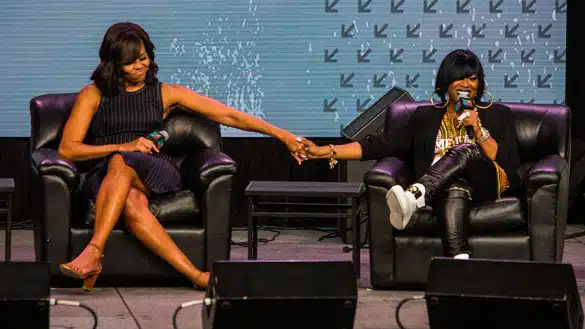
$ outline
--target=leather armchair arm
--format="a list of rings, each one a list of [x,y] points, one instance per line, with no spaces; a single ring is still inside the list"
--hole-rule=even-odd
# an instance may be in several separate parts
[[[551,155],[536,162],[527,170],[524,186],[524,192],[527,197],[532,197],[541,187],[552,184],[558,184],[561,179],[562,174],[568,169],[568,162],[562,157],[555,155]]]
[[[392,227],[389,222],[389,210],[386,201],[386,194],[391,187],[397,184],[406,186],[412,183],[414,175],[410,167],[404,161],[394,157],[386,157],[376,162],[372,168],[367,172],[364,178],[366,188],[369,218],[368,222],[370,235],[370,248],[371,278],[372,283],[375,287],[379,282],[387,282],[389,278],[394,272],[394,262],[388,260],[394,259],[394,232]]]
[[[199,152],[189,155],[182,164],[181,168],[186,186],[194,192],[200,204],[206,237],[205,270],[210,271],[215,260],[229,260],[231,244],[231,218],[233,179],[236,169],[235,161],[217,149],[205,148]]]
[[[524,182],[524,190],[527,206],[527,215],[532,249],[533,259],[539,261],[560,262],[562,259],[568,207],[569,173],[569,164],[563,157],[552,155],[538,161],[527,170]]]
[[[75,190],[79,184],[80,176],[77,167],[72,161],[61,156],[59,154],[56,150],[42,148],[33,151],[31,155],[33,163],[41,176],[48,175],[56,176],[62,179],[66,183],[70,190]]]
[[[32,152],[32,169],[38,190],[38,195],[33,202],[38,203],[34,206],[40,213],[39,218],[34,220],[35,242],[37,261],[50,261],[51,274],[59,273],[58,264],[69,261],[71,214],[72,205],[75,201],[80,179],[79,173],[74,163],[60,156],[57,151],[49,149],[39,149]]]
[[[382,187],[389,189],[396,184],[407,185],[411,183],[414,175],[412,171],[403,160],[393,157],[386,157],[376,162],[372,168],[365,174],[364,180],[367,185]]]
[[[199,151],[188,156],[183,162],[181,166],[181,170],[186,186],[190,189],[200,194],[204,193],[213,180],[224,175],[234,175],[236,171],[236,163],[229,156],[218,150],[210,148],[204,148]]]

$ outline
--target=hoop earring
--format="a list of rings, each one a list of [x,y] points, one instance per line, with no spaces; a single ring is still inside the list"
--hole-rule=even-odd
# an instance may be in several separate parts
[[[448,95],[447,97],[447,101],[443,104],[445,105],[441,106],[436,105],[436,104],[433,99],[433,94],[435,94],[437,92],[438,88],[432,92],[430,99],[431,104],[436,108],[441,109],[446,107],[449,103]]]
[[[482,109],[486,109],[490,107],[494,102],[493,99],[493,95],[486,90],[484,90],[484,94],[485,93],[489,96],[490,100],[489,104],[486,106],[480,106],[474,103],[475,107]]]

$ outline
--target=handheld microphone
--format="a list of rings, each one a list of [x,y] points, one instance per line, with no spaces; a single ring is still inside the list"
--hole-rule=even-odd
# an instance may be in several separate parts
[[[169,134],[165,130],[162,130],[158,131],[154,131],[145,137],[150,140],[160,149],[168,139],[169,138]]]
[[[473,110],[474,106],[472,100],[468,98],[468,92],[458,92],[458,99],[455,105],[455,110],[457,115],[461,114],[466,110]],[[468,135],[470,139],[474,139],[474,134],[473,127],[467,126],[466,129]]]

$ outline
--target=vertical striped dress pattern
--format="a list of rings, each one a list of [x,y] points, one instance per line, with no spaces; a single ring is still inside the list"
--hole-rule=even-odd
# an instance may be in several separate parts
[[[112,97],[102,97],[99,107],[92,119],[88,132],[89,144],[96,145],[121,144],[129,142],[145,136],[152,132],[163,128],[163,109],[160,83],[146,85],[136,92],[124,92]],[[182,181],[179,170],[166,154],[161,149],[161,153],[146,154],[139,152],[121,152],[113,153],[122,155],[126,164],[134,169],[140,179],[152,194],[160,194],[180,190]],[[98,191],[102,181],[107,173],[108,161],[113,154],[110,154],[87,173],[85,180],[84,187],[93,197],[97,196]]]

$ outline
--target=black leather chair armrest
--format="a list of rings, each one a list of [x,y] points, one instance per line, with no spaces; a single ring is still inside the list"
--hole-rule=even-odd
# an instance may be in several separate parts
[[[414,175],[411,168],[406,165],[405,161],[394,157],[386,157],[376,162],[372,168],[367,172],[364,178],[366,185],[382,187],[389,189],[396,184],[404,185],[408,185],[412,182]]]
[[[56,150],[42,148],[32,151],[31,157],[34,165],[41,176],[48,175],[56,176],[64,180],[70,190],[76,190],[79,184],[80,176],[77,167],[72,161],[61,156]]]
[[[526,172],[524,183],[524,190],[527,206],[527,219],[531,240],[533,260],[551,262],[558,262],[562,261],[568,207],[569,173],[569,164],[563,157],[552,155],[535,162]]]
[[[385,197],[389,189],[396,184],[406,186],[412,183],[414,175],[410,166],[403,160],[393,157],[386,157],[376,162],[372,168],[365,174],[364,179],[366,186],[366,190],[369,218],[368,222],[370,235],[370,261],[371,265],[370,269],[372,285],[376,287],[381,282],[386,282],[389,274],[394,272],[394,234],[393,229],[389,222],[389,211]]]
[[[233,182],[233,178],[236,171],[236,165],[235,161],[217,149],[205,148],[199,152],[188,156],[183,163],[181,168],[186,186],[196,194],[197,198],[203,205],[203,211],[202,215],[206,238],[206,261],[205,270],[209,271],[216,260],[229,260],[231,243],[231,217]]]
[[[218,150],[210,148],[204,148],[199,151],[188,156],[183,162],[181,166],[181,170],[186,187],[200,194],[204,192],[213,180],[221,176],[235,174],[236,170],[236,163],[231,157]]]
[[[524,192],[527,197],[532,197],[541,187],[552,184],[557,184],[561,181],[561,176],[569,169],[568,162],[562,157],[555,155],[551,155],[536,162],[526,172],[524,183]]]
[[[58,265],[69,260],[71,216],[71,210],[76,199],[80,177],[77,167],[73,162],[60,156],[57,151],[50,149],[38,149],[31,152],[33,174],[38,185],[40,195],[34,201],[34,206],[40,213],[40,218],[34,221],[35,239],[35,247],[40,247],[36,252],[37,261],[50,261],[51,273],[59,273]]]

